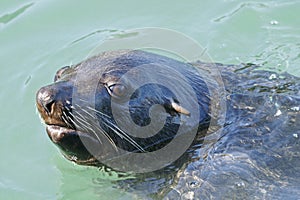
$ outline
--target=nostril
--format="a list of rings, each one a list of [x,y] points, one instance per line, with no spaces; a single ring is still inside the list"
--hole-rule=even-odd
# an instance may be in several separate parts
[[[51,113],[52,109],[52,105],[54,104],[54,100],[53,100],[49,102],[44,104],[43,106],[45,110],[48,114],[49,115]]]
[[[45,88],[42,88],[38,91],[37,96],[37,103],[46,111],[48,115],[51,113],[53,104],[55,103],[54,98],[52,93],[49,89]]]

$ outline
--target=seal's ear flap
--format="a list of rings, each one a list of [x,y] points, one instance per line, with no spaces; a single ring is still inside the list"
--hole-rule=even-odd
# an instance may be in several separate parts
[[[173,101],[171,101],[171,107],[178,113],[184,114],[185,115],[190,116],[190,112],[188,110],[181,106],[177,103]]]

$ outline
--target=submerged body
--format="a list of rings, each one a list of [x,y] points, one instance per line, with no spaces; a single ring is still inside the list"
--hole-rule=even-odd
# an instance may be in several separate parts
[[[279,75],[275,73],[257,70],[255,65],[228,66],[219,64],[209,64],[201,63],[187,64],[165,57],[139,51],[117,51],[105,53],[87,60],[72,67],[67,67],[57,72],[54,84],[41,88],[37,94],[37,107],[47,126],[47,132],[50,138],[62,151],[65,157],[80,164],[97,165],[112,165],[117,161],[106,162],[111,156],[120,160],[120,148],[130,153],[142,154],[146,152],[155,152],[168,146],[174,138],[179,137],[177,133],[182,124],[187,124],[185,129],[196,129],[198,133],[185,152],[173,162],[167,163],[164,168],[151,173],[139,174],[136,179],[124,181],[144,197],[177,199],[181,197],[189,199],[231,198],[246,199],[258,199],[295,198],[300,195],[300,130],[300,91],[299,79],[290,75]],[[154,83],[135,89],[132,85],[136,84],[141,71],[134,71],[134,76],[130,76],[131,80],[121,79],[124,74],[142,65],[150,65],[154,63],[178,71],[186,78],[196,95],[194,99],[186,88],[180,89],[185,98],[179,100],[177,95],[162,84]],[[218,85],[212,80],[205,80],[211,66],[217,67],[220,71],[225,88],[221,96],[225,102],[225,119],[223,123],[209,124],[215,117],[212,112],[212,100],[214,93],[218,93]],[[150,109],[154,105],[160,105],[164,109],[157,112],[155,124],[165,120],[163,127],[154,135],[147,137],[140,135],[128,134],[127,127],[120,127],[116,118],[126,123],[133,122],[140,127],[145,127],[154,122]],[[127,99],[128,88],[134,88]],[[200,110],[194,116],[194,105]],[[207,134],[213,137],[209,140],[205,140]],[[200,69],[200,73],[195,73],[194,68]],[[118,112],[112,110],[115,105]],[[196,119],[190,123],[191,118]],[[129,110],[125,108],[129,104]]]

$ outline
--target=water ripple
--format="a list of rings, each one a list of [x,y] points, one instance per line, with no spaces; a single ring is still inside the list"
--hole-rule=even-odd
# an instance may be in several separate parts
[[[6,24],[10,22],[26,11],[27,9],[33,5],[34,5],[34,3],[30,3],[30,4],[25,5],[22,7],[13,12],[5,14],[1,16],[0,17],[0,24]]]
[[[83,36],[78,39],[74,40],[76,41],[71,42],[71,45],[79,42],[86,39],[91,37],[97,34],[102,33],[113,33],[118,32],[118,30],[112,29],[103,29],[101,30],[97,30],[93,32],[87,34]]]
[[[255,8],[255,7],[258,8],[264,8],[269,7],[265,4],[261,3],[247,2],[248,3],[243,3],[238,6],[239,7],[230,12],[226,14],[224,14],[224,15],[213,20],[215,22],[221,22],[226,19],[231,17],[246,7]]]

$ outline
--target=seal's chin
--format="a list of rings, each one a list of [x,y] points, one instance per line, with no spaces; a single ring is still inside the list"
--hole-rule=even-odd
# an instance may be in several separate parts
[[[46,128],[47,133],[50,138],[53,142],[55,144],[59,147],[63,154],[67,159],[75,162],[78,164],[90,165],[94,165],[97,161],[95,157],[89,152],[85,146],[88,144],[89,145],[98,146],[99,142],[89,134],[76,130],[56,125],[47,125]]]

